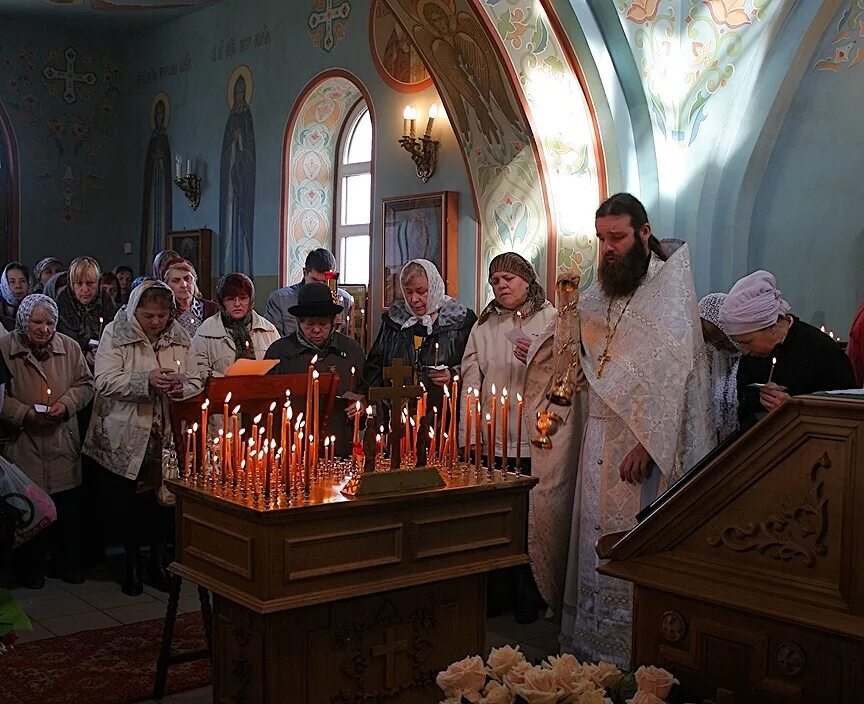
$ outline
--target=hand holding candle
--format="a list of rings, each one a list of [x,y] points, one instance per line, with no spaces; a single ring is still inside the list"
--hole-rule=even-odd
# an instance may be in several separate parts
[[[772,383],[773,374],[777,363],[777,361],[776,357],[773,357],[768,379],[768,384]]]

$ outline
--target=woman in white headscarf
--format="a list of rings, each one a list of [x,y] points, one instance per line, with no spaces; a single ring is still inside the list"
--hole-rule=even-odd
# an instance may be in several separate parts
[[[368,356],[363,375],[365,388],[384,386],[383,369],[395,358],[400,358],[415,369],[418,383],[423,382],[428,392],[428,408],[442,408],[443,388],[459,371],[465,346],[472,327],[477,318],[474,312],[446,294],[444,281],[433,263],[424,259],[416,259],[407,263],[401,272],[400,279],[403,298],[395,301],[383,315],[378,334]]]
[[[720,309],[727,295],[723,293],[711,293],[699,300],[699,311],[710,371],[715,422],[717,427],[717,439],[719,444],[739,429],[738,417],[737,374],[741,353],[737,346],[729,339],[720,326]]]
[[[732,288],[720,307],[719,318],[720,326],[728,337],[741,348],[742,355],[737,374],[737,387],[739,403],[739,420],[743,429],[753,424],[764,414],[777,409],[792,396],[822,391],[854,388],[856,383],[849,359],[837,343],[824,333],[789,313],[790,307],[777,288],[774,275],[767,271],[759,270],[739,280]]]

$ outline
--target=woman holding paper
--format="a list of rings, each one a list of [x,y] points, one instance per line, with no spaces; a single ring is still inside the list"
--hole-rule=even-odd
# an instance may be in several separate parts
[[[15,331],[0,338],[0,383],[5,383],[5,398],[0,415],[7,439],[4,456],[23,470],[32,480],[52,497],[58,513],[57,523],[13,552],[13,560],[19,581],[27,588],[44,587],[45,558],[47,551],[53,553],[54,569],[67,583],[80,583],[85,581],[80,569],[81,515],[81,442],[76,414],[89,404],[94,394],[94,380],[79,345],[69,337],[57,332],[58,310],[56,303],[47,296],[35,293],[23,299],[17,311]]]
[[[241,359],[263,359],[269,346],[280,337],[274,325],[254,311],[255,289],[252,280],[243,273],[233,273],[219,280],[216,289],[216,296],[220,311],[205,320],[198,329],[193,339],[193,344],[201,378],[224,376],[226,369]]]
[[[147,579],[154,586],[167,591],[166,546],[173,524],[173,510],[159,504],[168,500],[162,487],[163,453],[173,445],[168,406],[172,399],[188,398],[200,391],[202,385],[190,337],[175,319],[176,305],[170,288],[162,282],[145,281],[132,291],[129,302],[106,327],[96,355],[95,372],[96,396],[91,422],[83,450],[109,472],[103,473],[103,490],[107,504],[116,510],[115,520],[120,525],[126,554],[126,568],[122,591],[132,596],[142,592],[139,562],[140,546],[149,541],[151,548]]]

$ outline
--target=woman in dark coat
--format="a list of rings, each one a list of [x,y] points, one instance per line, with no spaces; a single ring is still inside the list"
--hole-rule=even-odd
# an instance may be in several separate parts
[[[444,282],[433,262],[423,259],[415,259],[406,264],[399,276],[404,299],[395,301],[383,316],[377,337],[368,356],[363,379],[365,388],[384,386],[383,370],[396,357],[415,369],[416,380],[423,383],[428,393],[427,409],[442,408],[443,386],[451,382],[454,375],[459,373],[463,354],[472,327],[478,318],[473,311],[446,294]]]
[[[352,419],[356,411],[356,400],[361,397],[353,393],[352,382],[356,386],[364,371],[365,355],[356,341],[336,331],[335,322],[337,317],[343,310],[341,305],[335,303],[328,285],[320,283],[309,283],[300,287],[297,305],[291,306],[288,312],[298,320],[297,331],[274,342],[267,350],[264,359],[278,359],[279,363],[271,370],[269,374],[305,374],[313,357],[317,357],[314,367],[320,374],[334,372],[339,375],[338,396],[327,428],[328,434],[336,436],[335,454],[339,457],[349,456],[351,452]]]

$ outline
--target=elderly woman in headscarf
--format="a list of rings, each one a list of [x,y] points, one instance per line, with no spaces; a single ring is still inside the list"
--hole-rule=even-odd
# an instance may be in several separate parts
[[[173,509],[161,505],[158,498],[162,493],[163,451],[169,451],[174,441],[170,425],[169,407],[172,400],[191,397],[202,387],[190,336],[175,319],[176,305],[170,288],[162,282],[146,281],[132,291],[129,302],[106,327],[95,360],[96,398],[83,451],[108,471],[103,474],[103,493],[121,528],[126,556],[126,567],[121,589],[128,595],[139,595],[143,588],[139,562],[141,545],[149,543],[151,548],[146,580],[157,588],[167,591],[166,547],[173,523]]]
[[[377,337],[369,353],[364,374],[365,387],[379,387],[384,385],[383,369],[395,358],[400,358],[416,370],[417,381],[424,384],[428,392],[428,408],[442,408],[443,388],[460,370],[462,358],[471,328],[476,320],[475,312],[446,294],[444,281],[433,263],[425,259],[415,259],[405,264],[399,276],[403,298],[395,301],[383,315]]]
[[[2,298],[2,306],[0,306],[0,314],[14,319],[17,309],[21,302],[30,292],[30,279],[29,269],[22,263],[14,261],[7,264],[0,277],[0,298]]]
[[[241,273],[232,273],[220,280],[215,289],[220,312],[206,319],[197,330],[193,339],[200,374],[202,378],[223,376],[226,369],[241,358],[262,359],[272,343],[279,339],[278,332],[273,324],[259,315],[253,308],[255,296],[254,284],[249,277]]]
[[[42,259],[34,266],[33,271],[32,293],[43,293],[45,285],[49,279],[59,272],[64,270],[64,265],[58,258],[48,256]]]
[[[356,398],[352,398],[352,383],[363,376],[365,358],[359,343],[336,330],[337,318],[344,308],[336,301],[327,284],[314,282],[302,285],[299,289],[297,303],[288,309],[288,313],[297,320],[297,330],[273,343],[266,352],[265,359],[279,359],[278,363],[269,374],[306,373],[314,357],[315,361],[314,368],[321,374],[334,370],[339,376],[338,397],[327,433],[336,436],[336,455],[347,456],[351,451],[351,425],[344,420],[345,416],[352,418],[356,411]]]
[[[68,285],[68,272],[62,271],[53,275],[45,284],[42,293],[50,297],[56,302],[60,294]]]
[[[738,412],[737,375],[741,354],[736,344],[729,339],[720,326],[720,309],[727,295],[723,293],[710,293],[699,301],[698,307],[709,366],[712,388],[712,394],[718,444],[722,442],[739,429]]]
[[[69,285],[57,295],[59,314],[58,330],[78,342],[89,364],[93,366],[95,351],[105,325],[113,319],[116,309],[112,301],[102,290],[100,284],[101,271],[98,262],[91,257],[84,256],[74,259],[70,264],[68,275]]]
[[[172,289],[177,305],[177,322],[182,325],[190,336],[194,336],[198,328],[204,320],[218,313],[220,307],[213,301],[203,298],[197,284],[198,278],[197,272],[191,262],[182,258],[176,258],[168,261],[164,268],[162,279]]]
[[[518,417],[516,395],[524,393],[527,353],[533,339],[541,333],[556,314],[556,309],[547,299],[533,267],[526,259],[513,251],[497,255],[489,264],[488,278],[494,297],[481,313],[480,317],[469,337],[462,362],[463,388],[479,389],[482,406],[481,415],[492,412],[488,405],[492,396],[493,383],[499,396],[505,387],[511,400],[509,407],[508,437],[504,438],[501,433],[497,433],[493,456],[497,465],[503,456],[503,442],[507,444],[509,460],[515,464]],[[530,472],[530,429],[527,425],[521,433],[522,443],[521,453],[523,470]],[[484,448],[484,454],[489,454],[489,448]]]
[[[856,386],[851,364],[842,349],[826,334],[789,313],[790,307],[777,288],[774,275],[767,271],[759,270],[739,280],[730,290],[720,309],[719,319],[721,328],[740,348],[743,355],[738,368],[737,381],[740,423],[744,429],[765,414],[776,409],[792,396],[822,391],[852,388]]]
[[[80,488],[82,479],[81,442],[76,414],[91,401],[94,391],[94,381],[80,348],[74,340],[56,331],[59,310],[53,299],[41,294],[33,294],[24,298],[17,311],[15,332],[0,338],[2,358],[12,375],[11,381],[7,381],[5,402],[0,410],[6,437],[4,456],[23,470],[32,480],[52,497],[58,512],[57,522],[44,532],[14,552],[19,581],[30,589],[44,586],[44,560],[47,550],[52,553],[54,570],[65,582],[78,583],[85,581],[80,568],[81,515]]]

